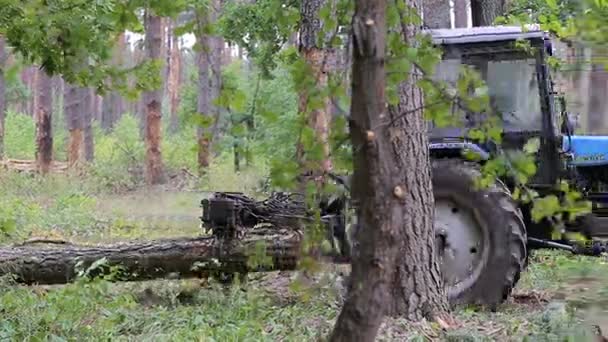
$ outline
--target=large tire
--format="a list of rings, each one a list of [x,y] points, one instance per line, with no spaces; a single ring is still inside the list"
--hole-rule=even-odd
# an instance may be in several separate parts
[[[436,248],[439,254],[449,299],[452,304],[479,304],[494,307],[507,299],[518,280],[527,260],[526,239],[526,229],[522,214],[506,186],[499,181],[487,188],[479,188],[475,186],[475,179],[481,174],[477,165],[456,159],[441,159],[432,161],[432,178],[435,201],[435,226],[439,244]],[[461,252],[468,250],[470,254],[462,253],[452,254],[454,249]],[[453,249],[443,247],[451,245]],[[472,219],[468,222],[464,217]]]

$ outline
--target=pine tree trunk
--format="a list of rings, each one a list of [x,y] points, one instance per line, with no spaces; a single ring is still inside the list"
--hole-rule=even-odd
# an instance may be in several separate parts
[[[467,0],[454,0],[454,5],[455,27],[458,28],[464,28],[468,27],[469,19],[468,21],[469,15],[468,11],[471,3]]]
[[[0,36],[0,160],[4,159],[4,147],[5,125],[5,115],[7,107],[6,98],[5,94],[6,90],[4,74],[4,69],[6,65],[7,58],[5,46],[5,39]]]
[[[179,37],[173,33],[174,24],[171,30],[171,43],[168,67],[169,67],[168,83],[167,88],[169,96],[170,112],[170,132],[176,132],[179,125],[179,118],[178,114],[179,104],[180,77],[181,69],[181,55],[179,45]]]
[[[424,23],[428,28],[432,29],[447,28],[451,28],[450,8],[450,4],[448,0],[424,0],[423,3]]]
[[[397,159],[398,170],[400,170],[400,185],[403,189],[402,205],[406,208],[399,220],[399,226],[401,241],[399,253],[395,262],[396,272],[393,279],[391,304],[387,313],[394,315],[399,315],[415,321],[425,318],[431,320],[448,312],[448,305],[438,261],[435,253],[434,210],[434,203],[428,143],[427,123],[422,109],[424,104],[423,92],[417,85],[421,77],[420,70],[413,68],[408,77],[399,87],[399,104],[388,108],[389,121],[394,124],[388,129],[393,153]],[[413,25],[408,25],[403,33],[405,41],[413,41],[419,29]],[[418,11],[420,10],[420,0],[407,0],[407,4]]]
[[[492,26],[496,18],[503,15],[505,10],[505,0],[471,0],[472,22],[474,27],[481,26]]]
[[[92,129],[93,119],[95,115],[95,111],[96,101],[95,103],[96,94],[93,89],[87,88],[82,88],[83,113],[84,138],[84,157],[87,162],[92,162],[94,159],[94,140],[93,133]]]
[[[211,112],[213,116],[213,126],[211,134],[211,144],[215,141],[217,137],[220,122],[221,108],[215,104],[220,95],[222,84],[221,65],[222,67],[222,48],[224,44],[224,39],[220,36],[212,36],[209,38],[210,50],[209,60],[211,64],[211,78],[210,83],[211,95]],[[213,0],[212,3],[213,10],[211,12],[211,22],[214,23],[218,20],[222,5],[220,0]]]
[[[301,18],[299,48],[301,55],[307,63],[315,80],[317,90],[327,88],[328,78],[328,74],[335,69],[337,61],[337,54],[334,48],[325,48],[317,46],[317,39],[322,26],[319,16],[320,9],[326,5],[327,1],[334,1],[332,0],[302,0],[300,11]],[[332,167],[331,161],[329,156],[330,152],[329,145],[329,126],[331,119],[332,102],[329,97],[325,98],[322,108],[316,109],[310,109],[310,95],[305,91],[300,92],[299,111],[306,114],[307,118],[308,124],[315,132],[317,141],[321,144],[323,153],[322,160],[318,161],[306,160],[305,152],[300,142],[298,142],[298,157],[299,161],[302,165],[319,163],[319,165],[310,165],[304,167],[307,169],[311,169],[317,172],[329,171]],[[329,44],[329,37],[324,37],[323,44]]]
[[[384,315],[402,315],[411,320],[425,318],[432,320],[447,313],[448,306],[438,262],[434,252],[434,202],[431,180],[426,123],[422,110],[414,110],[423,104],[422,92],[416,83],[420,76],[415,69],[400,86],[400,104],[386,108],[385,103],[384,55],[386,34],[385,20],[386,2],[382,0],[370,1],[358,0],[353,25],[353,71],[351,136],[354,154],[353,199],[361,205],[355,239],[359,249],[353,257],[350,291],[332,334],[332,341],[373,341]],[[406,41],[413,41],[418,28],[410,25],[403,34]],[[406,0],[405,5],[420,11],[420,0]]]
[[[52,80],[44,71],[40,70],[37,74],[36,91],[36,108],[35,112],[36,130],[36,158],[38,170],[43,175],[49,172],[52,160],[53,145],[52,126]]]
[[[202,121],[208,124],[210,115],[210,97],[209,60],[206,51],[209,46],[209,37],[203,33],[203,27],[207,22],[206,17],[199,13],[197,39],[198,47],[196,55],[198,74],[197,113],[203,117]],[[210,147],[211,133],[207,124],[205,127],[199,125],[197,129],[198,149],[198,160],[199,174],[204,174],[209,166]]]
[[[84,146],[83,117],[85,109],[82,96],[83,92],[81,88],[68,83],[65,87],[64,104],[64,113],[66,120],[69,133],[69,139],[67,155],[68,155],[68,165],[72,167],[83,159]]]
[[[354,168],[352,183],[352,198],[361,205],[358,212],[358,228],[356,232],[357,252],[353,255],[350,290],[331,336],[331,341],[346,341],[370,342],[374,341],[387,307],[392,300],[390,296],[394,273],[394,264],[398,255],[400,234],[399,225],[405,211],[403,206],[394,195],[394,189],[400,185],[399,168],[389,138],[388,126],[379,124],[386,120],[385,93],[385,73],[384,66],[386,43],[386,8],[387,4],[385,0],[356,0],[353,22],[353,45],[352,84],[350,133],[353,148]]]
[[[113,103],[114,99],[113,92],[109,92],[104,95],[102,99],[101,122],[101,127],[104,131],[109,132],[113,128],[114,124],[114,107]]]
[[[145,141],[146,145],[146,182],[151,185],[164,183],[165,179],[161,151],[161,118],[162,88],[144,93],[144,98],[146,109]],[[146,15],[146,35],[145,39],[146,57],[152,60],[161,58],[162,31],[161,18],[155,15],[148,13]]]

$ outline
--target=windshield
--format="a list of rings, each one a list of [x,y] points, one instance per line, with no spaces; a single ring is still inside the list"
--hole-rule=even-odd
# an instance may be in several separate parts
[[[464,61],[460,59],[453,58],[443,60],[437,67],[436,78],[455,84],[458,77],[461,65],[465,63],[475,67],[481,74],[487,84],[491,103],[496,113],[503,115],[503,131],[528,131],[541,130],[542,124],[539,91],[535,67],[535,60],[531,58],[523,59],[487,61]]]

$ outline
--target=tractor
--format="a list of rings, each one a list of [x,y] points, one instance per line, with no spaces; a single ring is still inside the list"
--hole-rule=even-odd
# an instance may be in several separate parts
[[[487,84],[492,106],[502,115],[503,133],[500,149],[507,152],[521,150],[530,139],[537,137],[539,144],[536,160],[537,172],[527,185],[542,194],[555,193],[555,185],[564,180],[573,185],[593,204],[591,213],[567,223],[563,230],[567,232],[578,232],[596,243],[581,245],[565,236],[555,237],[555,225],[547,220],[534,222],[529,205],[513,199],[514,181],[508,177],[498,179],[489,187],[475,187],[475,180],[481,173],[480,168],[497,150],[496,146],[465,138],[467,129],[474,127],[479,117],[474,113],[462,113],[462,125],[455,127],[435,127],[429,123],[429,140],[435,208],[436,251],[440,258],[449,300],[455,304],[472,304],[497,305],[507,299],[527,264],[529,251],[534,248],[558,248],[574,252],[598,255],[604,251],[600,239],[608,233],[608,210],[602,205],[608,201],[608,137],[574,135],[575,118],[564,110],[564,103],[553,89],[548,59],[554,52],[548,33],[534,27],[499,26],[453,29],[427,29],[435,46],[440,47],[444,55],[434,76],[447,81],[454,80],[463,64],[475,67]],[[203,225],[223,234],[239,225],[252,226],[260,222],[261,214],[252,214],[250,200],[239,194],[218,193],[203,201]],[[321,218],[340,255],[348,257],[357,244],[352,238],[356,224],[349,226],[352,216],[346,208],[349,200],[339,197],[320,203]],[[273,194],[264,208],[279,208],[278,203],[297,203],[294,199],[284,194]],[[332,175],[334,180],[348,189],[348,177]],[[479,157],[474,162],[464,156],[473,151]],[[273,215],[271,211],[265,210],[266,218]]]

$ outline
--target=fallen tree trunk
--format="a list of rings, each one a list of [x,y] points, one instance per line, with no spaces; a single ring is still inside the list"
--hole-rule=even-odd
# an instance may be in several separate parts
[[[93,246],[80,246],[67,243],[61,244],[46,245],[42,248],[36,247],[31,243],[0,248],[0,276],[13,274],[17,282],[27,284],[60,284],[74,281],[78,275],[78,269],[86,270],[104,257],[106,261],[94,269],[90,275],[98,275],[109,271],[112,266],[119,266],[119,280],[146,280],[158,278],[187,278],[198,277],[209,271],[219,271],[229,273],[237,273],[278,270],[292,270],[296,268],[300,251],[301,235],[298,231],[272,228],[273,229],[257,229],[252,232],[248,232],[245,238],[228,242],[209,237],[175,239]],[[267,263],[260,263],[261,256]]]

